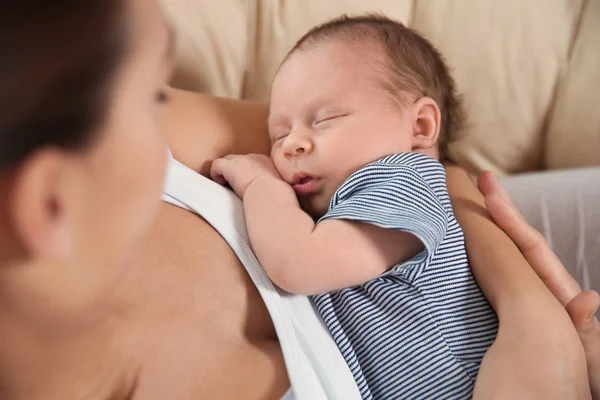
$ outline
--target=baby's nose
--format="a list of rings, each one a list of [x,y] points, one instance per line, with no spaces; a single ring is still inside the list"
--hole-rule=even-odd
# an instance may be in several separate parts
[[[295,135],[291,134],[293,135],[288,136],[284,145],[284,152],[287,158],[302,155],[309,153],[313,150],[313,146],[312,142],[308,137],[304,137],[299,135]]]

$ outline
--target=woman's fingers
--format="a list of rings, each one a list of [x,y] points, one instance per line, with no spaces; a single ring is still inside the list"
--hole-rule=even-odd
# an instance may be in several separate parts
[[[597,292],[588,290],[583,292],[578,295],[567,304],[566,308],[578,333],[586,353],[588,372],[593,399],[600,399],[600,323],[594,315],[600,303],[600,296]]]
[[[498,181],[492,173],[488,171],[484,171],[486,172],[481,173],[478,179],[478,185],[480,190],[485,197],[493,193],[497,193],[501,197],[509,201],[510,203],[510,199],[504,188],[500,185]]]
[[[483,173],[478,180],[480,189],[486,197],[486,207],[494,220],[517,245],[528,262],[540,278],[563,305],[567,304],[581,292],[581,288],[575,279],[570,275],[556,255],[550,248],[543,236],[528,224],[513,204],[507,194],[494,176],[489,173]]]
[[[530,265],[548,288],[565,307],[578,333],[586,354],[589,381],[593,399],[600,399],[600,321],[594,316],[600,302],[600,295],[594,291],[582,291],[576,280],[571,276],[557,257],[552,251],[541,234],[534,229],[527,223],[513,204],[506,192],[491,173],[483,173],[479,179],[479,188],[485,196],[486,206],[489,213],[497,224],[504,230],[520,249]]]
[[[577,330],[581,333],[600,332],[600,327],[597,326],[597,320],[595,317],[595,313],[600,304],[600,296],[597,292],[590,290],[582,292],[570,301],[566,306],[566,308]]]

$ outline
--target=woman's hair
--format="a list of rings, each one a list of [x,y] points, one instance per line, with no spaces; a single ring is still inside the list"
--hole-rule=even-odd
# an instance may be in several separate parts
[[[299,50],[328,41],[337,40],[350,44],[363,43],[382,49],[386,56],[386,61],[378,78],[379,83],[396,99],[402,104],[405,100],[402,95],[407,92],[419,97],[424,96],[431,97],[437,104],[441,113],[441,120],[438,144],[441,161],[448,159],[448,145],[458,139],[466,121],[466,115],[460,96],[456,90],[456,84],[441,54],[430,42],[414,30],[405,26],[401,23],[376,13],[363,16],[355,17],[342,16],[312,29],[297,42],[287,57]]]
[[[47,146],[54,146],[70,150],[83,147],[91,143],[107,114],[112,82],[126,49],[125,0],[16,0],[3,7],[0,13],[0,171],[16,165],[37,149]]]

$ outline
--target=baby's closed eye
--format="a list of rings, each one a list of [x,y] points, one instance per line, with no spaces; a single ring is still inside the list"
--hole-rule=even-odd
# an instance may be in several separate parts
[[[286,138],[289,134],[289,130],[274,130],[270,135],[272,144],[273,143],[274,144]]]
[[[340,119],[349,115],[349,113],[333,112],[329,112],[318,115],[313,123],[313,126],[319,128],[324,128],[328,126],[335,121],[339,121]]]

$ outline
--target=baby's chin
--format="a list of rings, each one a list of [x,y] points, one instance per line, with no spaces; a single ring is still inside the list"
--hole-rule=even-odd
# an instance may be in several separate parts
[[[318,221],[321,217],[327,213],[329,205],[329,201],[324,201],[320,196],[315,195],[311,196],[299,197],[299,202],[302,209],[312,217],[314,221]]]

